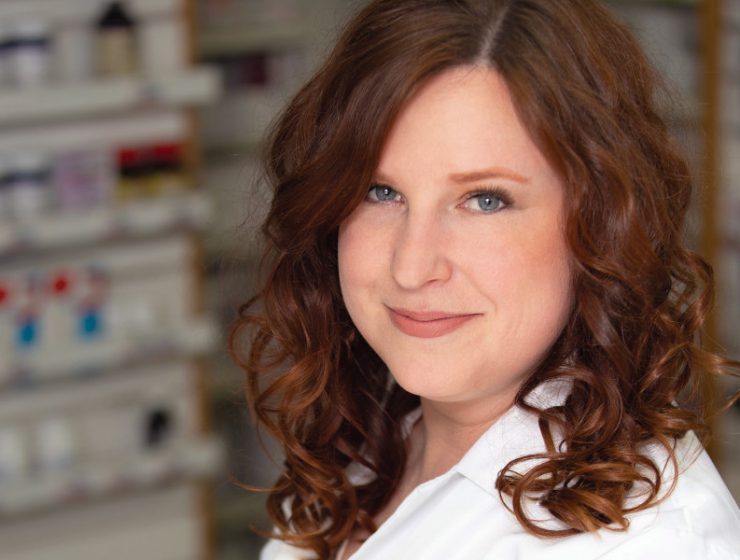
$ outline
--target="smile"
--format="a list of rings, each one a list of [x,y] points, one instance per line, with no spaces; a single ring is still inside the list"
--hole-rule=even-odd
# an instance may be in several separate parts
[[[439,337],[452,332],[480,314],[451,314],[440,312],[417,312],[401,309],[389,308],[388,309],[391,320],[396,327],[402,332],[410,336],[421,338],[432,338]]]

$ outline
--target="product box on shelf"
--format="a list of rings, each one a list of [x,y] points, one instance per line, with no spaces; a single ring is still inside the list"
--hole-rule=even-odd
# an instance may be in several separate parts
[[[88,210],[92,208],[109,206],[116,201],[172,195],[184,192],[192,187],[184,159],[184,141],[169,140],[124,145],[92,146],[57,150],[53,152],[36,149],[19,150],[14,153],[0,153],[0,215],[5,219],[20,221],[45,216],[51,212]]]

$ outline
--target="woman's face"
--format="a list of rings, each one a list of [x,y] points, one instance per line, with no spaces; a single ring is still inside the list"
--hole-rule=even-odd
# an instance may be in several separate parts
[[[375,179],[364,201],[340,227],[338,249],[340,283],[346,308],[359,331],[406,390],[431,401],[466,404],[504,399],[509,403],[522,382],[544,356],[564,327],[571,307],[569,256],[563,234],[564,190],[559,177],[527,135],[515,111],[505,81],[493,70],[477,67],[459,67],[435,77],[419,91],[400,114],[383,149]]]

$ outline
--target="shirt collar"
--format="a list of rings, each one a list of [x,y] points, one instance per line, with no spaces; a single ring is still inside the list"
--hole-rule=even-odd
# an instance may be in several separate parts
[[[496,480],[500,472],[510,461],[528,455],[546,452],[545,444],[540,432],[538,416],[520,407],[515,405],[500,417],[474,444],[453,469],[491,495],[498,496],[496,488]],[[528,403],[539,408],[546,408],[563,404],[571,390],[572,383],[568,380],[554,380],[541,384],[533,390],[527,398]],[[518,465],[516,471],[524,472],[542,460],[531,460]]]
[[[491,495],[498,496],[495,484],[499,473],[511,460],[527,455],[545,452],[546,450],[540,431],[537,416],[515,405],[500,417],[476,442],[452,469],[472,482]],[[563,378],[542,383],[533,390],[527,398],[527,402],[540,409],[563,404],[571,390],[572,382]],[[353,462],[347,467],[346,472],[351,483],[356,486],[369,483],[375,478],[375,473],[363,465]],[[402,422],[401,429],[404,437],[408,437],[414,425],[422,415],[422,409],[418,407],[406,415]],[[534,465],[537,461],[532,461],[520,466],[527,467]]]

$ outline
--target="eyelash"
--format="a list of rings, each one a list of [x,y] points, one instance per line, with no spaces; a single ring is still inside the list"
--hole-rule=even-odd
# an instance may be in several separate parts
[[[482,197],[492,197],[497,199],[502,203],[500,207],[488,212],[480,210],[475,213],[489,214],[493,214],[512,206],[512,200],[510,194],[505,190],[499,187],[494,187],[472,192],[466,195],[462,205],[466,204],[470,201]],[[399,202],[396,200],[379,200],[376,193],[375,198],[371,198],[373,192],[377,193],[377,189],[387,189],[391,191],[395,194],[394,198],[401,195],[394,188],[388,185],[380,183],[376,183],[371,185],[368,191],[367,200],[372,203],[378,204]]]

